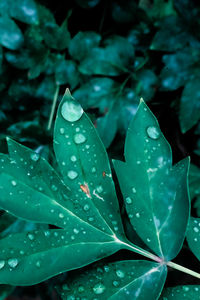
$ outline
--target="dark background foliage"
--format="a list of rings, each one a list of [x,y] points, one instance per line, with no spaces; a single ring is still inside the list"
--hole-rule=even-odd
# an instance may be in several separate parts
[[[58,104],[66,87],[69,87],[75,98],[79,100],[93,121],[108,151],[109,156],[113,158],[122,158],[125,135],[130,120],[134,115],[141,97],[146,101],[158,119],[162,129],[172,148],[175,162],[189,155],[191,156],[190,187],[192,202],[192,212],[194,216],[200,216],[200,174],[198,169],[200,162],[200,126],[198,122],[200,117],[200,6],[198,1],[188,0],[86,0],[52,1],[44,0],[0,0],[0,129],[0,144],[1,152],[6,152],[5,136],[9,136],[37,151],[55,165],[52,150],[52,127],[48,126],[53,100],[58,93]],[[34,287],[18,288],[12,292],[8,286],[2,288],[2,300],[9,290],[13,294],[7,299],[58,299],[54,287],[55,283],[63,280],[68,275],[64,274]],[[191,267],[196,264],[194,257],[189,253],[186,244],[177,261]],[[189,283],[191,279],[183,274],[179,274],[178,280],[176,271],[173,271],[168,284]],[[130,227],[122,206],[122,212],[128,233]],[[4,224],[11,224],[7,220],[2,212]],[[118,257],[123,257],[128,253],[121,253]]]

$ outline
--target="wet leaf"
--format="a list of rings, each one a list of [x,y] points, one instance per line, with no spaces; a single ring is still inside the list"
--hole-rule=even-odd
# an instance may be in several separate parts
[[[76,224],[73,222],[69,222],[66,230],[59,229],[55,230],[37,231],[32,231],[24,233],[12,234],[5,238],[0,240],[1,257],[0,266],[0,283],[8,283],[12,285],[29,285],[34,284],[65,271],[81,267],[87,264],[104,257],[118,250],[117,244],[111,239],[100,232],[96,231],[92,233],[89,228],[87,228],[82,224]],[[9,250],[5,252],[3,249],[8,249],[12,251],[12,255]]]
[[[134,261],[130,260],[128,261],[124,261],[109,263],[105,265],[98,265],[89,270],[84,272],[80,276],[71,277],[67,283],[62,286],[60,293],[63,300],[76,298],[81,297],[79,298],[100,299],[118,300],[125,299],[138,299],[145,300],[147,299],[152,300],[157,299],[159,296],[164,284],[167,272],[166,267],[149,261]],[[154,289],[152,289],[152,285],[154,285]]]
[[[56,120],[54,134],[54,148],[56,156],[65,184],[68,186],[75,196],[79,212],[83,215],[88,216],[84,212],[85,204],[89,207],[88,211],[94,215],[91,221],[92,224],[97,223],[97,226],[104,226],[108,233],[112,230],[119,234],[123,232],[119,211],[119,208],[108,158],[104,147],[93,125],[83,110],[79,103],[72,98],[67,90],[60,104]],[[97,208],[100,216],[98,218]]]
[[[8,15],[4,15],[0,17],[0,44],[5,47],[12,50],[15,50],[21,47],[24,41],[23,35],[21,31],[14,21],[7,16]]]
[[[191,217],[187,232],[187,240],[189,247],[196,257],[200,260],[200,218],[195,218]]]
[[[180,286],[172,287],[164,289],[164,290],[159,300],[180,300],[184,299],[185,300],[189,300],[194,299],[194,300],[198,299],[199,295],[200,287],[199,285],[182,285],[184,286]]]
[[[200,195],[200,168],[199,168],[195,165],[194,164],[190,164],[189,177],[189,187],[191,200],[195,198],[196,196]]]
[[[114,161],[114,165],[118,178],[121,189],[123,194],[127,212],[133,227],[141,238],[156,254],[169,260],[175,257],[180,250],[183,243],[184,238],[189,215],[189,199],[187,187],[188,159],[183,160],[172,167],[172,160],[171,149],[161,132],[157,121],[143,101],[141,101],[138,110],[129,127],[126,139],[125,148],[125,162],[118,161]]]

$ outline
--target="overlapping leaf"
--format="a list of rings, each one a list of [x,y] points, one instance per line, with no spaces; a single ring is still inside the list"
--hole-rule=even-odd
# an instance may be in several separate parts
[[[158,298],[163,287],[167,273],[166,266],[147,261],[134,261],[130,260],[128,261],[124,261],[109,263],[105,265],[100,265],[82,273],[81,275],[70,278],[66,285],[64,284],[60,292],[63,300],[70,299],[82,298],[86,297],[90,299],[102,299],[117,300],[126,299],[130,300],[134,299],[147,300],[145,299],[153,300]],[[154,288],[151,288],[153,284]]]
[[[191,250],[198,259],[200,260],[200,218],[195,218],[191,217],[187,232],[187,239],[189,246]]]
[[[145,243],[158,255],[168,260],[174,258],[178,253],[182,245],[184,238],[189,215],[189,200],[187,188],[188,159],[183,160],[172,167],[171,149],[161,132],[157,121],[143,101],[142,101],[136,114],[128,130],[125,147],[125,162],[118,161],[114,161],[114,165],[125,201],[127,211],[133,227]]]
[[[193,300],[199,299],[200,286],[198,285],[185,285],[181,286],[178,286],[170,288],[165,289],[159,299],[162,300],[181,300],[183,299],[188,300],[195,299]]]

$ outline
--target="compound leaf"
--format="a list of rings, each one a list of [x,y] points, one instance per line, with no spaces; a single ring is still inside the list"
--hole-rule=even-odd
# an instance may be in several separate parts
[[[38,283],[46,279],[66,271],[81,267],[104,257],[118,250],[118,245],[112,240],[104,235],[100,232],[93,233],[78,224],[77,225],[69,221],[67,230],[57,229],[53,230],[33,231],[22,233],[12,234],[5,238],[0,240],[0,251],[1,255],[0,266],[0,283],[8,283],[12,285],[30,285]]]
[[[171,149],[161,132],[157,120],[142,100],[138,110],[129,127],[126,139],[125,148],[125,162],[118,161],[114,161],[114,165],[125,201],[126,207],[132,226],[145,243],[158,255],[168,260],[174,258],[178,253],[182,245],[184,238],[189,215],[189,199],[187,187],[188,159],[185,159],[172,167]]]
[[[195,218],[191,217],[187,232],[187,238],[188,244],[191,250],[198,259],[200,260],[200,218]]]
[[[71,277],[67,284],[64,284],[60,293],[63,300],[78,298],[101,299],[118,300],[125,299],[130,300],[134,299],[147,300],[145,299],[153,300],[158,298],[160,294],[164,284],[167,272],[166,266],[147,261],[134,261],[130,260],[126,261],[115,262],[104,265],[99,265],[89,270],[82,273],[79,276]]]
[[[180,286],[172,287],[165,289],[164,290],[159,300],[180,300],[185,299],[183,300],[188,300],[195,299],[193,300],[199,299],[200,286],[198,285],[183,285],[185,286]]]

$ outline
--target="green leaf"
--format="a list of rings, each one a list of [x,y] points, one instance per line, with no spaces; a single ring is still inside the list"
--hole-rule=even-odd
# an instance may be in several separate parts
[[[9,2],[9,13],[11,17],[25,23],[30,24],[38,24],[38,17],[37,8],[35,2],[32,0],[17,0],[13,1],[8,0]]]
[[[93,125],[78,102],[73,99],[67,90],[59,106],[55,125],[54,136],[54,148],[59,167],[66,185],[73,193],[74,200],[77,204],[77,211],[80,216],[85,219],[89,218],[90,223],[100,229],[103,229],[109,233],[113,231],[119,234],[123,233],[119,210],[118,201],[116,195],[108,158],[104,147]]]
[[[140,7],[143,8],[149,17],[157,19],[167,17],[165,16],[175,15],[176,13],[176,11],[174,9],[174,1],[172,0],[154,0],[152,4],[148,3],[150,2],[141,1]]]
[[[188,300],[195,299],[193,300],[199,299],[199,295],[200,287],[199,285],[182,285],[184,286],[180,286],[172,287],[164,289],[164,290],[159,300],[180,300],[185,299],[183,300]]]
[[[191,217],[187,232],[187,241],[189,246],[191,250],[198,259],[200,260],[200,218],[195,218]]]
[[[32,231],[25,233],[12,234],[0,241],[0,250],[1,256],[0,267],[1,265],[0,280],[1,283],[8,283],[12,285],[30,285],[35,284],[65,271],[82,267],[87,264],[111,254],[119,249],[117,244],[111,239],[100,232],[97,231],[93,232],[84,226],[84,223],[75,224],[75,222],[69,220],[67,230],[57,229],[58,230]],[[6,248],[10,251],[5,251]]]
[[[71,276],[67,283],[63,285],[60,293],[63,300],[81,298],[118,300],[125,299],[130,300],[135,299],[147,300],[145,299],[153,300],[158,298],[160,294],[164,284],[167,272],[166,267],[163,265],[147,261],[134,261],[130,260],[126,261],[115,262],[104,265],[98,265],[89,270],[82,273],[81,275],[73,277]]]
[[[92,48],[97,47],[98,47],[101,40],[101,36],[98,33],[90,31],[85,31],[87,32],[80,32],[76,34],[70,42],[69,45],[69,52],[73,59],[80,61],[84,59],[90,52]]]
[[[194,164],[190,164],[189,175],[189,187],[191,200],[195,198],[196,196],[200,195],[200,168],[199,168],[195,165]]]
[[[161,20],[160,24],[160,28],[155,35],[151,44],[150,48],[151,50],[168,51],[175,51],[179,49],[181,49],[187,45],[185,44],[192,44],[194,38],[188,33],[188,29],[185,26],[185,25],[179,17],[175,16],[170,16]]]
[[[134,50],[133,46],[129,43],[127,39],[119,36],[112,36],[112,37],[104,41],[104,48],[92,48],[88,55],[85,59],[81,61],[79,68],[80,72],[87,75],[91,75],[95,74],[98,75],[117,76],[124,73],[127,73],[129,68],[133,65],[134,55]]]
[[[56,80],[56,84],[61,85],[65,84],[69,84],[71,88],[72,89],[73,89],[78,85],[80,80],[80,76],[78,70],[78,69],[74,61],[70,60],[62,60],[57,64],[56,69],[55,76]]]
[[[182,132],[184,133],[188,131],[190,129],[197,123],[200,118],[200,89],[199,87],[200,77],[195,77],[189,81],[185,86],[182,94],[180,106],[180,112],[179,116],[181,127]]]
[[[189,215],[189,199],[187,187],[188,159],[185,159],[172,167],[171,149],[161,132],[157,120],[142,100],[137,112],[129,127],[126,139],[125,148],[125,162],[118,161],[114,161],[114,165],[125,201],[126,207],[132,226],[143,241],[158,255],[167,260],[174,258],[178,253],[182,246]]]
[[[0,16],[0,44],[5,47],[12,50],[15,50],[21,47],[24,41],[24,39],[21,31],[14,21],[7,16],[8,15],[2,15],[4,16]]]

